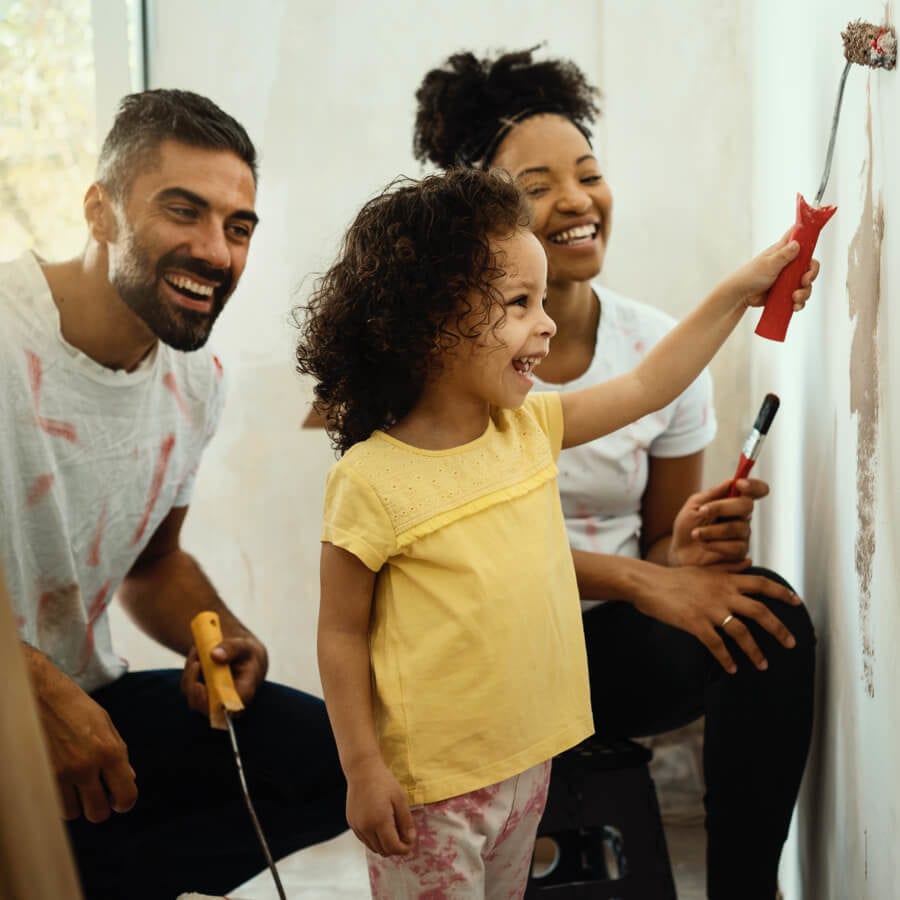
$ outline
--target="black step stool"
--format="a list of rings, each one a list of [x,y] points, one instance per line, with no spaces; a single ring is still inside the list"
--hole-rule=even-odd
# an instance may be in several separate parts
[[[554,759],[546,808],[536,835],[554,840],[558,857],[541,877],[530,876],[525,896],[526,900],[677,900],[655,787],[647,767],[653,752],[632,740],[590,738]]]

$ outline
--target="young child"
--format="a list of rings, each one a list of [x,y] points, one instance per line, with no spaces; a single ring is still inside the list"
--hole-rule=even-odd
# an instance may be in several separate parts
[[[559,450],[591,440],[668,404],[699,374],[749,306],[756,306],[799,246],[781,240],[728,278],[631,373],[578,392],[530,394],[534,370],[548,353],[556,326],[543,309],[547,272],[544,251],[529,230],[522,198],[510,178],[478,170],[453,170],[444,175],[396,184],[362,208],[345,239],[340,258],[319,282],[308,306],[297,351],[298,371],[316,377],[316,397],[341,457],[328,476],[324,518],[318,651],[324,694],[348,784],[347,821],[366,847],[374,897],[520,897],[525,888],[535,833],[545,803],[550,758],[586,738],[593,730],[578,592],[555,480]],[[809,295],[815,264],[794,299],[800,309]]]

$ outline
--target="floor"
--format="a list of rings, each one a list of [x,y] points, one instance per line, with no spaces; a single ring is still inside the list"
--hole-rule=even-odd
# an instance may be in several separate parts
[[[278,863],[278,870],[288,900],[366,900],[370,897],[364,857],[361,846],[351,831],[333,840],[299,852]],[[700,825],[668,825],[666,831],[679,900],[702,900],[705,896],[704,859],[705,835]],[[266,870],[228,895],[231,900],[279,900],[270,872]]]

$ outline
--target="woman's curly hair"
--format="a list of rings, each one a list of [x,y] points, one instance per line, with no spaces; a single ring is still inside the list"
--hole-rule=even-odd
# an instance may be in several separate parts
[[[493,282],[504,274],[490,242],[492,238],[503,237],[528,224],[528,213],[522,196],[508,175],[465,168],[415,181],[401,177],[363,207],[346,234],[337,261],[317,281],[309,302],[294,309],[294,319],[301,331],[296,350],[296,371],[316,378],[314,407],[324,415],[333,444],[340,452],[403,419],[418,402],[427,379],[440,365],[440,351],[479,335],[488,322],[492,306],[501,301]]]
[[[508,124],[529,114],[555,112],[567,117],[590,139],[590,127],[599,114],[599,91],[589,83],[581,70],[571,61],[555,59],[537,62],[532,59],[535,48],[505,53],[495,58],[478,59],[472,52],[460,52],[449,57],[444,65],[427,73],[416,93],[417,107],[413,144],[414,156],[422,162],[429,160],[439,167],[488,165]]]

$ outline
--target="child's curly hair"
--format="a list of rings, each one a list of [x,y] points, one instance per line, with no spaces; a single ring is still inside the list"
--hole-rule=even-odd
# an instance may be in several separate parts
[[[590,127],[599,114],[599,90],[588,82],[583,72],[571,61],[556,59],[534,61],[534,48],[505,53],[495,58],[478,59],[472,52],[460,52],[449,57],[443,66],[428,71],[416,93],[417,112],[414,130],[414,156],[422,162],[428,160],[443,168],[459,165],[487,167],[511,123],[539,113],[557,113],[568,118],[590,139]]]
[[[420,180],[396,179],[383,193],[366,203],[347,232],[338,259],[317,282],[309,302],[294,309],[294,319],[301,331],[296,350],[296,371],[316,378],[314,407],[326,416],[326,427],[336,449],[342,453],[377,430],[388,428],[408,414],[419,400],[427,377],[440,366],[440,351],[477,336],[487,324],[493,304],[501,302],[493,283],[504,273],[491,246],[491,239],[508,235],[529,224],[525,201],[509,175],[466,169],[457,169]]]

